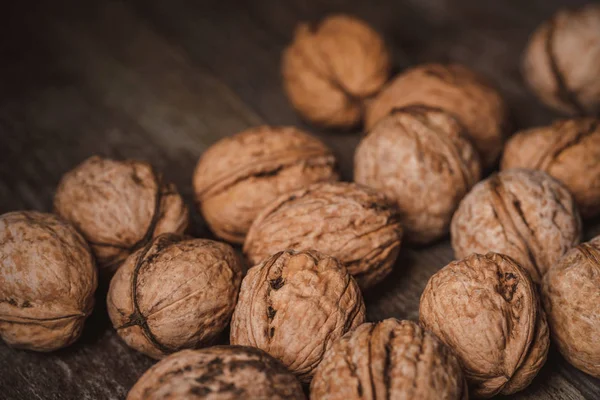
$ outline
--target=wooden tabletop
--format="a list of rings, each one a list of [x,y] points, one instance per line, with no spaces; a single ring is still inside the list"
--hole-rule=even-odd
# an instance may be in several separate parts
[[[279,72],[280,56],[299,20],[317,20],[330,13],[342,11],[361,17],[382,32],[393,50],[395,71],[426,61],[461,61],[483,74],[498,86],[510,104],[514,129],[548,123],[558,116],[544,108],[524,87],[519,69],[520,55],[531,30],[563,4],[576,5],[584,1],[566,0],[427,0],[353,1],[335,0],[169,1],[151,0],[127,2],[102,0],[72,1],[59,0],[43,2],[8,2],[2,6],[0,25],[0,213],[22,209],[51,210],[53,192],[62,174],[93,154],[122,158],[137,158],[150,161],[176,183],[192,208],[191,174],[199,155],[216,140],[257,124],[297,125],[317,134],[331,146],[339,158],[344,179],[351,180],[353,151],[360,138],[360,130],[345,133],[320,131],[302,122],[291,108],[283,92]],[[0,343],[0,399],[120,399],[154,361],[126,347],[109,325],[101,289],[96,306],[78,343],[50,355],[14,350]],[[391,277],[365,297],[370,321],[390,317],[418,319],[418,299],[430,275],[454,258],[447,239],[420,250],[404,247]],[[552,348],[546,364],[531,386],[513,397],[519,399],[600,399],[600,382],[572,367]],[[193,235],[211,237],[201,217],[193,211]],[[587,238],[600,233],[600,220],[585,221]]]

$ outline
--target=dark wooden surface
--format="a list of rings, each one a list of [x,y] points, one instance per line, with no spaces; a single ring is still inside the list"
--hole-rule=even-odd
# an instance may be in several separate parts
[[[0,15],[0,213],[21,209],[51,210],[53,190],[62,174],[92,154],[146,159],[156,165],[182,190],[188,204],[192,206],[191,176],[196,160],[205,148],[220,138],[261,123],[298,125],[318,134],[333,148],[340,160],[344,179],[351,180],[353,152],[361,131],[342,133],[320,132],[300,121],[284,97],[279,75],[279,57],[299,20],[317,20],[329,13],[343,11],[362,17],[384,34],[393,50],[396,71],[426,61],[457,61],[465,63],[494,81],[509,101],[515,129],[549,122],[557,116],[542,107],[524,87],[519,71],[520,54],[532,29],[561,5],[578,5],[583,1],[555,0],[423,0],[357,1],[329,0],[167,1],[153,0],[126,2],[92,0],[67,2],[61,1],[5,3]],[[153,361],[127,348],[111,328],[100,291],[96,308],[77,344],[49,355],[14,350],[0,343],[0,399],[120,399]],[[369,320],[391,317],[418,319],[418,298],[430,275],[454,258],[447,239],[429,247],[418,249],[404,248],[393,275],[366,297]],[[513,397],[521,399],[600,399],[600,382],[567,365],[553,347],[547,363],[530,388]],[[193,211],[194,234],[205,238],[211,236],[199,215]],[[600,233],[600,221],[586,221],[586,237]]]

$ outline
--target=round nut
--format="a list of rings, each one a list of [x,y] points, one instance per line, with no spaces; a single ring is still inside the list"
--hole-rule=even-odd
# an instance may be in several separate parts
[[[375,324],[371,323],[363,324],[337,341],[327,353],[317,370],[311,384],[310,399],[337,400],[386,399],[428,399],[459,400],[469,398],[460,363],[452,351],[430,332],[423,329],[416,323],[409,321],[399,321],[392,318]]]
[[[462,126],[454,117],[440,109],[424,106],[409,106],[393,110],[377,124],[360,143],[355,154],[354,178],[356,182],[369,186],[380,191],[397,204],[406,240],[415,243],[424,244],[435,240],[448,233],[451,218],[460,201],[480,178],[482,169],[475,149],[465,135]]]
[[[97,273],[92,255],[84,239],[72,226],[51,214],[29,211],[7,213],[0,217],[0,336],[9,346],[38,351],[51,351],[70,345],[79,337],[85,320],[92,311],[97,283]]]
[[[227,244],[201,239],[189,239],[173,234],[162,234],[144,247],[128,257],[111,281],[107,299],[109,316],[120,337],[131,347],[157,359],[185,348],[195,348],[211,344],[228,324],[236,303],[242,274],[242,267],[233,249]]]
[[[205,219],[214,233],[221,238],[236,243],[242,243],[253,220],[262,209],[281,195],[290,191],[300,189],[316,182],[329,181],[337,181],[339,177],[336,168],[336,161],[331,151],[318,139],[292,127],[276,127],[260,126],[221,140],[209,148],[200,159],[195,170],[193,182],[196,198]]]
[[[284,52],[282,60],[282,70],[284,87],[292,104],[302,117],[316,124],[328,127],[349,128],[360,122],[363,114],[363,103],[365,99],[375,94],[384,84],[388,78],[390,70],[390,57],[381,36],[361,20],[345,15],[336,15],[327,18],[315,27],[305,23],[299,25],[296,30],[294,40]]]
[[[324,354],[338,338],[362,324],[365,319],[365,308],[362,296],[357,284],[337,259],[312,251],[295,252],[291,249],[276,254],[249,270],[242,282],[239,299],[232,318],[230,338],[231,344],[244,345],[260,348],[278,359],[304,382],[309,382]]]
[[[420,322],[454,350],[461,361],[471,393],[475,397],[487,398],[499,394],[512,394],[528,386],[545,362],[549,345],[549,334],[545,315],[539,303],[535,287],[527,272],[506,256],[493,252],[486,255],[473,254],[465,259],[450,263],[431,277],[420,299]]]
[[[549,267],[571,248],[577,245],[581,239],[581,221],[573,198],[564,186],[544,172],[524,169],[513,169],[500,172],[477,184],[462,201],[452,220],[451,227],[452,246],[457,259],[463,258],[472,253],[484,253],[491,251],[507,255],[528,271],[534,282],[539,283]]]

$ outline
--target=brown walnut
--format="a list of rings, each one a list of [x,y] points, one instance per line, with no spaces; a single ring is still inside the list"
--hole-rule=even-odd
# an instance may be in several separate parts
[[[463,258],[472,253],[484,253],[491,251],[507,255],[528,271],[534,282],[539,283],[549,267],[553,264],[568,250],[579,243],[581,239],[581,222],[574,200],[566,188],[559,182],[542,171],[519,169],[511,169],[493,175],[489,178],[477,184],[462,201],[452,220],[451,227],[452,244],[456,258]]]
[[[259,349],[240,346],[216,346],[200,350],[185,350],[174,354],[160,361],[144,373],[128,394],[127,400],[170,400],[189,399],[226,400],[249,399],[300,400],[305,399],[300,383],[280,362]]]
[[[380,35],[360,19],[344,15],[336,15],[327,18],[316,27],[303,23],[297,27],[293,41],[283,54],[282,63],[282,71],[284,87],[292,104],[302,117],[316,124],[329,127],[348,128],[360,122],[363,117],[363,102],[380,90],[388,78],[390,70],[390,57],[384,42]]]
[[[233,249],[226,244],[204,239],[190,239],[174,234],[162,234],[141,249],[129,256],[111,280],[107,301],[109,316],[120,337],[131,347],[157,359],[185,348],[196,348],[210,344],[227,326],[236,303],[242,274],[241,264]]]
[[[131,253],[143,247],[154,237],[164,232],[182,233],[188,226],[188,211],[181,197],[173,184],[166,184],[148,163],[134,160],[120,161],[93,156],[63,176],[55,194],[54,205],[56,213],[70,222],[81,232],[90,245],[102,273],[109,277]]]
[[[263,210],[255,220],[250,229],[244,244],[244,252],[252,264],[257,264],[274,253],[287,249],[307,250],[313,249],[332,256],[340,260],[355,278],[362,289],[370,288],[390,273],[399,251],[402,234],[402,230],[396,209],[389,205],[383,196],[365,187],[355,184],[338,182],[315,184],[306,189],[290,193],[281,197]]]
[[[309,382],[324,354],[338,338],[362,324],[365,319],[365,308],[361,292],[355,281],[338,260],[314,251],[295,252],[287,249],[268,258],[260,264],[250,269],[242,282],[239,299],[232,318],[230,340],[232,344],[250,346],[260,348],[278,359],[304,382]]]
[[[282,194],[302,188],[316,182],[339,180],[335,157],[325,144],[316,138],[292,127],[278,127],[260,126],[221,140],[212,146],[202,155],[195,170],[193,183],[197,201],[208,224],[216,235],[231,242],[242,243],[253,220],[262,209]]]
[[[51,351],[70,345],[79,337],[85,320],[92,311],[97,283],[97,272],[92,255],[84,239],[71,225],[51,214],[29,211],[7,213],[0,216],[0,337],[10,346],[38,351]]]
[[[520,132],[510,139],[506,145],[502,161],[502,169],[517,168],[525,168],[538,169],[546,172],[563,183],[572,194],[583,217],[591,217],[600,214],[600,121],[592,118],[583,118],[559,121],[549,126],[534,128]]]
[[[339,339],[326,354],[318,368],[311,384],[310,399],[337,400],[385,399],[458,400],[469,398],[460,363],[452,351],[430,332],[423,329],[416,323],[409,321],[401,321],[391,318],[375,324],[366,323]]]
[[[448,233],[451,218],[460,201],[481,177],[481,167],[476,151],[466,136],[462,125],[451,115],[440,109],[424,106],[409,106],[395,109],[387,116],[381,119],[360,143],[355,154],[354,178],[356,182],[369,186],[380,191],[397,204],[406,240],[415,243],[428,243]]]
[[[538,299],[536,289],[527,272],[515,263],[510,257],[493,252],[486,255],[473,254],[463,260],[451,262],[431,277],[420,299],[420,322],[454,350],[461,361],[472,396],[487,398],[499,394],[512,394],[528,386],[545,362],[549,345],[549,333],[545,315]]]

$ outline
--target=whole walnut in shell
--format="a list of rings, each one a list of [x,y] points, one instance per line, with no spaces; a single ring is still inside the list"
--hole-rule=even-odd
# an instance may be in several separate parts
[[[384,399],[459,400],[468,398],[467,388],[460,364],[453,352],[430,332],[423,329],[416,323],[409,321],[401,321],[391,318],[375,324],[371,323],[362,324],[354,331],[345,335],[332,346],[318,368],[311,385],[311,399],[338,400]]]
[[[242,274],[242,267],[233,249],[226,244],[204,239],[190,239],[174,234],[162,234],[144,247],[131,255],[112,278],[107,299],[109,316],[119,335],[131,347],[157,359],[185,348],[196,348],[210,344],[227,326],[236,303]]]
[[[494,164],[501,152],[506,133],[507,108],[504,101],[498,92],[478,74],[464,66],[457,64],[444,65],[440,64],[426,64],[409,69],[394,79],[375,99],[368,107],[366,115],[366,123],[367,129],[373,128],[375,123],[387,115],[392,109],[412,105],[424,105],[440,108],[453,115],[466,127],[470,138],[478,151],[484,166],[490,166]]]
[[[172,184],[166,184],[148,163],[134,160],[120,161],[93,156],[63,176],[55,194],[54,205],[56,213],[70,222],[81,232],[91,247],[102,272],[109,277],[130,254],[143,247],[154,237],[164,232],[182,233],[188,226],[188,211],[181,197]]]
[[[420,321],[425,328],[429,329],[455,351],[461,361],[473,397],[491,397],[497,394],[512,394],[528,386],[545,362],[549,345],[549,333],[545,315],[539,303],[535,286],[528,273],[507,256],[493,253],[485,255],[473,254],[462,260],[450,263],[431,277],[420,299]]]
[[[0,337],[10,346],[38,351],[51,351],[70,345],[79,337],[85,320],[92,311],[97,283],[97,272],[92,255],[84,239],[71,225],[51,214],[29,211],[7,213],[0,216]]]
[[[292,127],[278,127],[260,126],[221,140],[212,146],[202,155],[195,170],[193,183],[197,201],[206,221],[217,236],[236,243],[242,243],[253,220],[262,209],[281,195],[290,191],[300,189],[315,182],[339,180],[335,157],[325,144],[316,138]]]
[[[465,135],[462,125],[451,115],[442,110],[425,106],[409,106],[395,109],[378,123],[359,144],[355,154],[354,178],[356,182],[369,186],[380,191],[397,204],[406,240],[415,243],[428,243],[448,233],[451,218],[460,201],[480,178],[482,169],[475,149]]]
[[[276,254],[250,269],[242,282],[239,299],[232,318],[230,340],[232,344],[250,346],[260,348],[278,359],[304,382],[310,381],[315,369],[321,361],[325,353],[337,339],[363,323],[365,319],[365,308],[362,296],[357,284],[338,260],[314,251],[295,252],[291,249]]]
[[[600,378],[600,236],[597,237],[572,249],[550,268],[543,281],[543,298],[553,339],[563,356],[574,366],[591,375]]]
[[[491,251],[507,255],[528,271],[534,282],[539,283],[546,272],[562,255],[581,241],[581,221],[573,198],[564,186],[544,172],[524,169],[513,169],[500,172],[477,184],[461,203],[452,220],[451,233],[452,244],[456,258],[463,258],[472,253],[484,253]]]
[[[354,184],[337,182],[314,184],[308,188],[284,195],[263,210],[255,220],[250,229],[244,244],[244,251],[251,263],[256,264],[274,253],[287,249],[307,250],[313,249],[334,257],[340,260],[355,278],[362,289],[372,287],[390,273],[399,251],[402,234],[402,230],[396,209],[389,205],[383,196],[365,187]]]
[[[547,105],[562,112],[570,114],[600,114],[600,4],[590,4],[578,9],[564,9],[559,11],[549,20],[540,25],[531,37],[523,58],[523,72],[526,81],[540,99]]]
[[[217,346],[200,350],[185,350],[174,354],[157,363],[144,373],[128,394],[127,400],[169,400],[199,398],[210,400],[226,400],[249,399],[301,400],[305,399],[300,382],[279,362],[259,349],[240,346]]]
[[[578,204],[578,208],[584,217],[590,217],[600,214],[600,121],[592,118],[583,118],[559,121],[549,126],[534,128],[520,132],[511,138],[506,145],[502,161],[502,169],[517,168],[528,168],[541,170],[546,172],[563,183],[572,194]]]
[[[379,91],[388,78],[390,70],[390,57],[381,36],[361,20],[345,15],[336,15],[327,18],[315,27],[305,23],[297,27],[293,41],[285,51],[282,60],[282,71],[284,87],[292,104],[302,117],[316,124],[329,127],[346,128],[352,127],[362,120],[364,101]]]

